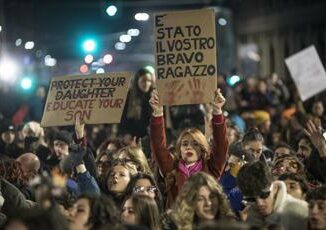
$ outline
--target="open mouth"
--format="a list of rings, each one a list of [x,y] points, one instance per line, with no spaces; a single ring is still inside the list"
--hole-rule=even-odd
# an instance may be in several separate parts
[[[193,153],[191,152],[187,152],[186,155],[188,157],[192,157],[193,155]]]

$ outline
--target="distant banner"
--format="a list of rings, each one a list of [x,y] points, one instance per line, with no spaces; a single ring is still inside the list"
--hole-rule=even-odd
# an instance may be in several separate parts
[[[207,103],[212,101],[214,96],[214,91],[217,87],[216,43],[215,26],[215,15],[213,10],[209,9],[203,10],[186,11],[159,13],[155,15],[155,33],[155,59],[156,65],[157,87],[161,101],[163,105],[171,105],[194,104]]]
[[[285,59],[285,61],[291,75],[300,95],[301,100],[304,101],[308,99],[325,90],[326,90],[326,75],[325,70],[323,66],[316,50],[314,46],[309,46],[309,47]]]
[[[112,123],[119,123],[126,100],[131,74],[126,72],[119,73],[110,73],[82,76],[70,76],[56,77],[51,81],[41,124],[43,127],[73,125],[77,115],[87,124]]]

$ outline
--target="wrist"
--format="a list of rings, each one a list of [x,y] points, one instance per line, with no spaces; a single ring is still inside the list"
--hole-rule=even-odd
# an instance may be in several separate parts
[[[221,115],[223,112],[221,108],[214,108],[213,111],[213,115]]]
[[[163,116],[163,106],[162,108],[155,110],[152,112],[153,117],[158,117]]]

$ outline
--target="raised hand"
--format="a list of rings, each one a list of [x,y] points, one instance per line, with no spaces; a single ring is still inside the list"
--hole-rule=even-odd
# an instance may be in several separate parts
[[[213,104],[213,114],[215,115],[222,114],[222,108],[225,103],[226,100],[225,99],[221,92],[222,91],[218,88],[215,92],[215,94]]]
[[[163,106],[160,104],[159,99],[158,93],[156,89],[154,89],[151,94],[151,96],[149,102],[150,105],[153,111],[152,115],[155,117],[163,116]]]
[[[326,141],[323,135],[322,130],[319,125],[319,127],[317,127],[310,119],[306,124],[306,129],[305,127],[304,132],[309,138],[312,143],[318,151],[321,156],[324,157],[326,156]]]
[[[85,125],[83,121],[81,121],[80,116],[77,115],[75,119],[75,131],[77,139],[80,139],[84,137],[84,127]]]

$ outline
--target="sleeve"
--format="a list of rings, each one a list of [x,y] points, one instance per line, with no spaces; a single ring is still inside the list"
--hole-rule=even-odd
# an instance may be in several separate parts
[[[152,154],[154,155],[155,162],[157,163],[160,170],[163,174],[164,176],[168,173],[172,171],[174,168],[174,161],[167,148],[166,143],[166,139],[164,127],[164,120],[163,116],[159,117],[152,117],[150,123],[150,142]]]
[[[81,194],[85,194],[100,195],[100,189],[96,181],[93,176],[92,177],[88,171],[87,171],[83,173],[78,173],[76,179],[77,185],[78,183],[79,190]]]
[[[219,179],[222,174],[224,170],[227,155],[228,143],[226,132],[226,123],[224,118],[223,115],[213,115],[212,123],[213,131],[213,139],[212,152],[210,158],[207,163],[209,168],[212,175],[218,179]]]

